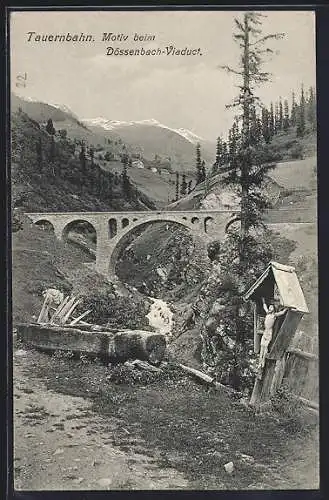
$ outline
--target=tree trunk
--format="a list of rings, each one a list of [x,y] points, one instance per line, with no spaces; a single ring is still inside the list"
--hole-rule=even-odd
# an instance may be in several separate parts
[[[30,323],[17,325],[17,336],[23,342],[35,348],[45,351],[63,351],[86,355],[95,356],[115,362],[123,362],[130,359],[138,359],[146,361],[153,364],[159,364],[162,360],[166,351],[166,340],[164,335],[141,330],[108,330],[104,327],[103,331],[94,331],[82,330],[77,327],[42,325]]]
[[[247,14],[244,14],[244,41],[243,64],[243,114],[242,137],[242,147],[245,152],[249,145],[250,113],[250,60],[249,49],[249,24]],[[243,158],[240,166],[241,170],[241,220],[240,243],[240,262],[243,262],[244,256],[244,241],[248,230],[247,225],[246,210],[248,195],[248,174],[249,166],[247,161]]]

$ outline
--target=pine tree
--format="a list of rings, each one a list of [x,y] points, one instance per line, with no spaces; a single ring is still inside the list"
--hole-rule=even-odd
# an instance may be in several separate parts
[[[202,183],[202,170],[201,151],[201,147],[199,143],[196,146],[196,184],[199,184],[201,181]]]
[[[89,149],[89,155],[91,160],[91,164],[94,165],[94,155],[95,151],[92,145]]]
[[[123,164],[122,181],[122,190],[124,195],[127,200],[131,199],[131,194],[132,192],[130,180],[127,171],[128,163],[129,159],[127,154],[124,154],[122,160]]]
[[[286,98],[284,101],[284,108],[283,125],[283,130],[286,131],[289,129],[290,123],[289,106],[288,101]]]
[[[188,183],[188,191],[187,191],[189,195],[192,191],[192,181],[191,179]]]
[[[182,176],[182,180],[180,189],[180,193],[183,197],[184,196],[187,194],[187,187],[186,176],[184,173]]]
[[[291,126],[295,127],[297,123],[297,113],[298,107],[296,101],[295,94],[296,93],[292,92],[292,98],[291,113],[290,122]]]
[[[240,61],[240,66],[238,70],[225,66],[228,71],[240,76],[242,81],[240,86],[241,94],[230,106],[238,107],[241,112],[242,126],[241,139],[234,168],[228,171],[226,182],[236,186],[240,192],[241,202],[241,211],[240,215],[241,227],[239,237],[239,269],[247,271],[251,263],[248,258],[252,245],[250,244],[251,238],[250,232],[252,228],[261,226],[261,212],[267,206],[267,202],[259,189],[269,169],[274,167],[264,160],[264,153],[262,148],[253,148],[251,142],[251,116],[253,112],[253,108],[259,100],[254,93],[255,86],[269,80],[269,74],[262,70],[263,59],[262,54],[273,51],[268,48],[264,49],[264,45],[270,40],[281,38],[285,35],[281,33],[266,35],[262,35],[261,24],[262,13],[246,12],[241,21],[235,18],[235,24],[238,31],[233,35],[235,40],[242,49]],[[270,130],[274,130],[273,104],[271,102],[270,123]]]
[[[276,101],[275,105],[274,120],[274,133],[277,134],[280,129],[279,110],[279,105]]]
[[[272,139],[275,133],[275,127],[274,114],[273,105],[272,101],[270,105],[269,122],[269,130],[270,140]]]
[[[223,141],[222,146],[222,166],[226,165],[228,162],[228,147],[227,142]]]
[[[264,139],[267,144],[270,142],[271,138],[269,128],[269,113],[266,107],[262,107],[262,134]]]
[[[201,182],[204,182],[206,179],[206,173],[205,162],[203,159],[201,166]]]
[[[56,131],[53,125],[53,122],[51,118],[49,118],[47,122],[46,129],[46,130],[48,134],[53,136],[54,134],[55,136]]]
[[[82,175],[84,177],[86,173],[86,151],[84,142],[82,142],[81,145],[81,150],[79,156],[80,163],[81,167]]]
[[[217,138],[216,147],[216,156],[212,171],[214,175],[216,173],[219,171],[221,165],[222,159],[223,150],[222,149],[223,142],[220,136]]]
[[[305,99],[303,85],[301,88],[301,96],[300,101],[297,118],[297,126],[296,133],[297,137],[303,137],[305,134]]]
[[[262,126],[261,122],[256,113],[256,111],[255,107],[253,107],[251,113],[252,119],[250,125],[250,138],[251,144],[255,146],[261,142],[262,140]]]
[[[278,130],[281,131],[282,131],[283,127],[283,108],[282,99],[280,96],[279,105],[279,111],[278,126]]]
[[[176,188],[175,201],[178,201],[179,197],[179,174],[180,173],[176,172]]]
[[[309,91],[309,95],[307,103],[307,118],[311,126],[311,130],[315,130],[316,126],[316,102],[315,95],[313,87],[310,87]]]
[[[52,170],[52,174],[55,176],[54,164],[55,160],[55,155],[56,153],[55,148],[55,144],[54,135],[51,135],[50,145],[49,152],[49,162],[51,165]]]

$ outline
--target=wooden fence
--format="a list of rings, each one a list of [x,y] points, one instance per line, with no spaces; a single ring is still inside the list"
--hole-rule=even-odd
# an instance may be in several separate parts
[[[303,332],[299,332],[288,349],[283,380],[292,394],[296,396],[302,401],[312,407],[318,409],[319,393],[319,373],[318,350],[317,337],[308,337]]]

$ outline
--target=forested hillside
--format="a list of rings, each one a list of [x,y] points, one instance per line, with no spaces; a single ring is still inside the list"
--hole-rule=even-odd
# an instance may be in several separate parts
[[[65,130],[55,130],[52,120],[49,119],[46,126],[40,125],[21,110],[12,114],[12,171],[12,197],[14,206],[19,206],[28,211],[85,211],[136,210],[155,209],[154,204],[143,194],[139,191],[131,181],[127,172],[127,166],[128,158],[123,160],[124,166],[123,171],[119,173],[107,172],[100,168],[94,158],[94,150],[91,146],[88,150],[83,142],[75,141],[69,138]]]

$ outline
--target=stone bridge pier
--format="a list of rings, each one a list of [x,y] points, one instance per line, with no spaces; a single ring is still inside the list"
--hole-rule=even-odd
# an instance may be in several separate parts
[[[121,212],[97,212],[29,213],[25,214],[36,224],[51,223],[56,237],[64,241],[77,222],[88,222],[94,229],[96,233],[96,271],[110,278],[115,278],[115,269],[118,256],[123,249],[129,236],[135,232],[136,228],[146,228],[153,223],[175,223],[188,229],[194,238],[206,244],[211,241],[224,239],[228,222],[233,219],[238,212],[226,211],[173,211]]]

